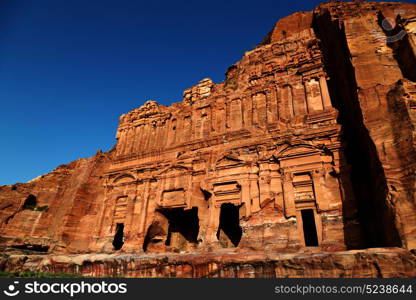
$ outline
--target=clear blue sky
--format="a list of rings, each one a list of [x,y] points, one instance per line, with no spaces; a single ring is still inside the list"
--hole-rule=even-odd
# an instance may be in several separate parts
[[[116,143],[115,136],[119,116],[143,104],[145,100],[152,99],[164,104],[180,101],[183,90],[195,84],[202,78],[209,77],[216,82],[222,82],[227,67],[240,59],[243,53],[259,43],[278,19],[296,11],[312,9],[318,2],[313,0],[269,1],[194,1],[58,0],[0,0],[0,167],[0,185],[27,181],[35,177],[49,172],[57,166],[79,158],[92,156],[99,148],[106,152]]]

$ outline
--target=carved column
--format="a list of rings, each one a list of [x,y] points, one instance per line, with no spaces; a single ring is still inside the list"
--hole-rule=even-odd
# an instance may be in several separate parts
[[[271,174],[268,163],[263,163],[260,165],[260,169],[259,176],[260,176],[259,181],[259,189],[260,189],[259,193],[260,199],[259,198],[260,207],[262,207],[263,203],[268,199],[270,199],[270,180],[271,182],[270,176]]]
[[[156,146],[159,149],[163,149],[166,147],[167,143],[167,131],[170,129],[165,120],[161,119],[158,122],[159,134]]]
[[[146,150],[147,150],[148,146],[149,135],[150,125],[145,123],[142,129],[144,131],[142,137],[142,152]]]
[[[284,173],[283,191],[284,199],[284,212],[286,217],[292,217],[296,215],[295,205],[294,198],[294,192],[293,188],[292,177],[290,173],[286,173],[285,175]]]
[[[209,136],[211,132],[211,119],[212,111],[211,106],[208,106],[204,108],[202,113],[201,128],[201,137],[204,137],[202,138]]]
[[[209,218],[206,230],[205,241],[203,242],[209,244],[212,243],[216,243],[217,241],[216,234],[219,226],[220,212],[220,204],[218,204],[217,205],[215,196],[214,194],[211,198],[211,202],[209,206],[209,210],[208,217]]]
[[[287,118],[285,119],[290,119],[294,117],[296,113],[295,108],[295,104],[292,86],[288,85],[285,85],[278,89],[280,89],[280,101],[279,112],[281,116],[282,114]]]
[[[145,182],[146,186],[145,187],[144,197],[143,213],[143,217],[142,221],[143,223],[142,227],[143,237],[146,235],[147,231],[153,220],[158,203],[156,194],[156,190],[159,183],[151,179],[147,179]]]
[[[182,143],[184,139],[185,127],[185,119],[181,117],[178,117],[176,124],[177,129],[178,133],[182,133],[180,134],[176,134],[175,143],[176,144]]]
[[[130,234],[131,243],[130,248],[135,251],[141,251],[144,240],[144,237],[146,233],[142,228],[141,223],[143,216],[143,207],[146,201],[142,196],[144,191],[143,192],[144,184],[140,183],[136,185],[136,194],[134,198],[133,205],[131,209],[132,219],[131,217]]]
[[[163,127],[162,129],[162,125],[161,120],[156,120],[154,121],[153,132],[153,136],[151,137],[152,143],[152,148],[150,149],[159,149],[159,148],[164,146],[164,144],[165,140],[161,138]]]
[[[271,177],[270,188],[271,191],[274,195],[275,201],[275,205],[283,210],[284,206],[284,204],[282,185],[281,174],[278,172],[279,168],[278,164],[273,163],[271,164],[270,165],[270,179]]]
[[[276,103],[277,105],[276,96],[276,91],[274,87],[273,87],[267,92],[266,97],[266,102],[267,122],[268,124],[272,124],[278,119],[277,116],[277,108]]]
[[[225,126],[226,130],[227,130],[232,127],[231,112],[231,100],[226,99],[225,104],[224,102],[225,112],[225,121],[226,119]]]
[[[167,133],[167,137],[168,141],[167,143],[168,145],[172,145],[176,143],[176,133],[178,129],[177,126],[178,126],[176,118],[172,118],[174,119],[169,120],[169,130]]]
[[[240,99],[232,99],[229,106],[230,107],[229,114],[229,124],[228,126],[232,129],[238,129],[242,127],[242,112],[241,103]]]
[[[136,133],[136,126],[131,126],[130,130],[128,131],[130,132],[128,136],[128,142],[127,153],[125,154],[131,155],[133,152],[134,145],[135,141]]]
[[[330,96],[327,84],[327,82],[324,76],[322,76],[319,78],[320,88],[321,93],[324,109],[327,109],[332,107]]]
[[[275,114],[276,120],[280,120],[281,111],[279,110],[280,104],[281,99],[280,94],[281,93],[279,88],[276,84],[272,90],[274,91],[274,97],[272,99],[274,100]]]
[[[132,151],[132,153],[138,153],[141,149],[141,139],[143,132],[142,127],[140,125],[136,125],[135,135],[134,140],[134,145]]]
[[[143,191],[143,195],[142,199],[143,203],[141,207],[140,220],[139,224],[140,232],[140,236],[144,239],[147,229],[146,225],[147,221],[147,212],[149,204],[150,199],[149,198],[150,182],[147,178],[144,182]]]
[[[293,92],[293,109],[296,117],[297,116],[302,116],[308,113],[308,109],[306,101],[306,96],[305,87],[302,82],[298,82],[297,84],[293,85],[292,94]]]
[[[109,186],[107,185],[109,180],[107,176],[106,180],[104,197],[103,202],[103,204],[98,215],[97,233],[97,237],[100,238],[103,236],[103,225],[105,218],[107,208],[108,210],[109,204],[109,194],[112,194],[108,192],[109,190]]]
[[[202,123],[202,117],[203,109],[200,108],[193,111],[192,118],[192,138],[199,139],[197,138],[201,138],[201,134],[202,130],[201,131]]]
[[[312,174],[313,183],[313,187],[316,205],[319,210],[328,210],[329,208],[329,203],[328,199],[326,199],[322,186],[324,185],[324,181],[323,174],[319,170],[315,170]]]
[[[241,180],[240,184],[241,186],[241,201],[244,205],[245,203],[246,211],[246,215],[248,216],[250,215],[252,210],[251,210],[250,191],[250,181],[248,180]]]
[[[321,95],[320,87],[320,83],[313,78],[309,79],[304,82],[305,91],[307,106],[308,113],[311,113],[315,111],[320,111],[324,109],[323,105],[323,101]]]
[[[125,128],[123,129],[122,129],[120,133],[120,137],[118,145],[118,155],[122,156],[123,155],[125,154],[126,141],[127,129]]]
[[[260,211],[260,195],[259,186],[258,179],[259,181],[258,174],[258,167],[254,166],[253,166],[251,171],[250,172],[249,176],[250,186],[250,198],[252,203],[251,204],[251,211],[254,212]]]
[[[188,141],[192,139],[192,121],[191,116],[185,116],[183,122],[183,130],[184,134],[183,137],[183,141]]]
[[[243,111],[243,122],[245,126],[251,126],[252,124],[252,104],[251,97],[245,96],[243,99],[242,103]]]

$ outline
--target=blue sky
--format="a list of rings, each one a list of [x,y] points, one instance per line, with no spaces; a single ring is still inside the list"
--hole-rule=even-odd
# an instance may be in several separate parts
[[[257,45],[270,30],[278,19],[296,11],[312,9],[318,2],[312,0],[296,1],[185,1],[67,0],[0,0],[0,167],[0,185],[26,181],[51,171],[57,166],[79,158],[92,156],[99,148],[106,152],[116,143],[115,136],[119,116],[141,105],[148,99],[153,99],[163,104],[180,101],[183,90],[197,83],[201,78],[210,77],[216,82],[222,82],[227,67],[240,59],[243,53]]]

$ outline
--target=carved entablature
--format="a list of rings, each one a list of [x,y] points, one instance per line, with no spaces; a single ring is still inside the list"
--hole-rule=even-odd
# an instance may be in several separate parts
[[[283,70],[284,69],[286,64],[288,60],[288,58],[286,54],[277,54],[279,55],[275,55],[271,60],[273,63],[273,71],[279,70]]]
[[[317,39],[311,39],[313,40],[308,40],[304,41],[304,45],[307,51],[306,53],[308,54],[310,58],[321,58],[322,56],[322,54],[319,45],[320,41]]]
[[[189,174],[190,171],[188,167],[180,165],[173,165],[163,170],[156,176],[154,176],[158,179],[168,178],[180,176],[185,176],[183,175]]]
[[[299,39],[287,40],[283,42],[279,42],[275,43],[259,48],[257,48],[249,53],[254,59],[255,55],[264,59],[274,57],[272,56],[280,55],[288,53],[292,53],[297,52],[304,47],[304,40],[306,40],[301,38]]]
[[[249,82],[250,86],[252,86],[259,85],[260,83],[261,77],[257,75],[253,75],[249,78]]]
[[[158,201],[158,205],[161,207],[183,207],[187,206],[190,202],[191,193],[190,193],[192,186],[192,170],[186,166],[180,165],[173,165],[161,171],[156,177],[158,187],[156,197]]]
[[[239,194],[241,190],[241,186],[236,181],[233,181],[229,182],[225,182],[217,183],[213,184],[213,189],[214,195],[218,197],[223,196],[227,196],[232,195]]]
[[[319,126],[324,126],[333,125],[337,124],[337,121],[338,111],[334,109],[330,110],[327,110],[313,114],[308,115],[305,120],[305,123],[314,125],[319,124]]]
[[[298,75],[299,73],[302,77],[303,82],[306,82],[312,79],[318,80],[322,77],[326,78],[327,76],[324,70],[323,69],[323,65],[320,63],[316,63],[318,64],[304,66],[298,69]]]
[[[308,143],[299,143],[295,142],[297,143],[289,143],[291,144],[286,143],[280,146],[278,151],[275,156],[280,160],[283,158],[299,156],[301,154],[320,153],[322,150]]]
[[[322,168],[322,163],[321,154],[324,154],[324,150],[312,145],[304,144],[299,144],[295,145],[282,145],[275,155],[274,154],[275,159],[279,161],[280,167],[286,171],[293,170],[299,171],[304,170],[310,170],[316,168]]]
[[[227,169],[239,167],[244,165],[245,163],[244,161],[235,157],[230,155],[226,155],[219,159],[215,164],[215,170],[218,170]]]
[[[119,160],[126,159],[130,159],[136,151],[135,147],[139,150],[142,144],[137,143],[134,146],[135,140],[140,132],[148,131],[149,133],[153,135],[158,132],[159,128],[165,128],[168,120],[170,120],[172,114],[169,108],[158,104],[154,100],[149,100],[142,106],[120,117],[120,123],[115,137],[119,140],[117,147],[117,156]],[[154,134],[149,132],[154,131]]]
[[[234,63],[234,65],[231,65],[227,70],[225,74],[226,78],[228,81],[231,80],[236,79],[238,75],[238,65],[237,67]]]
[[[178,189],[164,190],[162,193],[160,202],[160,206],[163,207],[168,207],[172,208],[177,207],[182,207],[186,206],[187,201],[186,200],[186,195],[185,191],[187,191],[183,188],[176,188]]]
[[[109,179],[108,186],[116,187],[120,186],[124,186],[133,184],[137,182],[136,179],[136,178],[133,174],[129,172],[130,173],[124,173],[112,175],[109,176]]]
[[[296,208],[300,209],[309,208],[314,208],[316,199],[313,183],[313,179],[310,172],[302,172],[298,173],[294,173],[292,177],[293,188],[294,194],[294,199]]]
[[[263,60],[266,56],[268,60],[262,61],[263,70],[268,64],[272,64],[275,67],[270,71],[273,72],[281,71],[284,69],[288,70],[291,69],[297,69],[300,67],[317,64],[321,62],[321,53],[319,47],[319,40],[315,38],[313,34],[304,36],[303,36],[293,40],[272,44],[271,47],[264,47],[263,52],[257,51],[260,53],[268,53],[272,55],[264,55],[260,56]]]
[[[239,205],[241,202],[241,185],[236,181],[229,181],[227,182],[218,182],[213,184],[213,193],[215,197],[216,206],[218,206],[225,202],[230,203],[234,203],[232,204]]]
[[[207,169],[207,164],[206,160],[202,159],[196,159],[192,161],[192,175],[197,175],[206,173]]]
[[[214,85],[213,81],[208,78],[204,78],[206,79],[201,80],[198,84],[188,89],[183,92],[183,102],[187,104],[191,104],[191,105],[196,101],[203,99],[209,96]]]
[[[249,85],[248,89],[252,90],[255,89],[263,89],[275,83],[276,81],[273,73],[270,71],[271,72],[267,72],[260,74],[262,75],[254,75],[249,78]]]
[[[205,117],[210,114],[211,110],[211,106],[209,105],[205,105],[201,106],[197,108],[196,107],[196,111],[200,114],[201,117]]]
[[[284,50],[286,53],[297,52],[297,50],[301,47],[302,47],[301,41],[291,41],[283,44],[284,48]]]
[[[153,100],[148,100],[140,107],[120,116],[120,126],[125,125],[129,123],[140,123],[139,120],[166,118],[170,117],[170,113],[168,108],[164,106],[159,104]]]

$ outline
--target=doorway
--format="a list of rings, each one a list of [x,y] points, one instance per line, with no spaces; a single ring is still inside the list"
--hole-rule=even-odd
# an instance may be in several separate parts
[[[311,246],[309,247],[318,246],[318,239],[315,220],[314,214],[314,210],[312,209],[303,209],[305,210],[301,210],[302,221],[303,225],[303,230],[304,236],[305,246]]]

